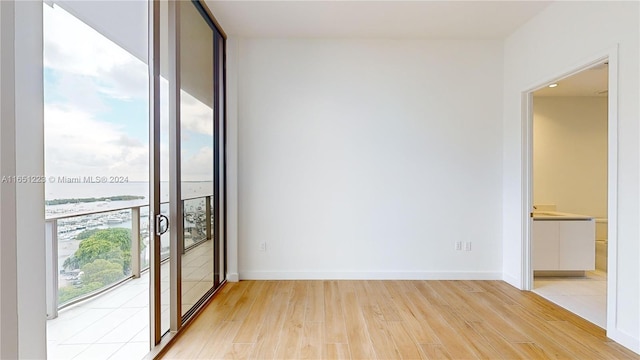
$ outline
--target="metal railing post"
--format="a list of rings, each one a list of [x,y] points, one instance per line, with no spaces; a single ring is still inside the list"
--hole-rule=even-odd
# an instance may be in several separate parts
[[[140,207],[131,207],[131,251],[131,270],[133,278],[139,278],[141,270],[140,257],[140,243],[141,239],[140,234]]]
[[[46,271],[46,287],[45,291],[46,297],[46,307],[47,319],[55,319],[58,315],[58,278],[59,274],[58,265],[58,239],[57,220],[55,219],[45,220],[45,235],[46,257],[45,261]]]
[[[211,222],[212,213],[211,204],[212,196],[208,196],[206,197],[205,198],[205,212],[206,234],[206,239],[211,241],[212,237],[212,220]]]
[[[182,228],[181,230],[182,234],[178,234],[179,238],[179,240],[182,244],[181,249],[181,253],[183,256],[186,252],[185,238],[184,233],[184,229],[186,228],[185,223],[186,219],[185,214],[185,210],[186,200],[181,200],[179,205],[182,209],[181,213],[182,215],[182,219],[178,219],[178,221],[182,222]]]

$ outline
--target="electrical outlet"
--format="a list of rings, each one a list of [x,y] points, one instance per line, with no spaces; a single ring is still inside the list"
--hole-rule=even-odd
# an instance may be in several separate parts
[[[266,250],[266,242],[261,242],[260,245],[260,250],[261,252],[265,252]]]
[[[464,247],[465,251],[471,251],[471,242],[465,242]]]
[[[461,251],[462,249],[462,242],[460,241],[456,241],[455,244],[455,250],[457,251]]]

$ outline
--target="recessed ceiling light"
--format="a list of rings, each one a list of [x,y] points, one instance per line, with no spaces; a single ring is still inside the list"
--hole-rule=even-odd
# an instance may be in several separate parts
[[[556,83],[552,83],[554,84],[551,84],[547,87],[552,88],[556,87],[559,85]]]

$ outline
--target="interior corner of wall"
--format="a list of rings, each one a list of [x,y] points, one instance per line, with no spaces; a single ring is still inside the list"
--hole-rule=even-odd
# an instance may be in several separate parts
[[[522,288],[521,280],[517,277],[512,274],[509,274],[503,271],[503,275],[502,279],[509,284],[519,289],[523,289]]]

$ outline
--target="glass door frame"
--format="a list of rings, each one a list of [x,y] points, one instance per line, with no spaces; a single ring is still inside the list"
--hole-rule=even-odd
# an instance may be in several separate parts
[[[150,276],[149,301],[151,349],[160,343],[163,335],[161,316],[161,234],[161,203],[160,199],[161,183],[160,147],[161,141],[160,89],[161,49],[162,43],[160,26],[162,22],[160,9],[161,1],[153,0],[149,2],[149,22],[150,122],[150,222],[150,262],[149,266]],[[180,140],[179,116],[180,112],[179,89],[179,7],[177,1],[168,1],[167,24],[168,28],[167,53],[169,92],[169,197],[169,215],[167,227],[171,227],[170,235],[169,282],[170,289],[169,310],[169,333],[179,332],[181,325],[179,307],[181,303],[181,257],[175,255],[182,253],[179,233],[182,228],[182,207],[179,206],[181,197],[179,182],[180,166]]]
[[[148,32],[149,86],[149,141],[150,145],[149,160],[149,194],[150,258],[149,263],[150,285],[149,291],[150,337],[151,349],[156,349],[163,339],[161,319],[161,254],[160,229],[161,225],[160,162],[161,123],[160,108],[161,31],[161,3],[168,5],[167,19],[168,33],[168,44],[167,71],[169,86],[169,211],[170,240],[169,279],[170,292],[169,309],[170,325],[168,334],[174,334],[180,331],[184,324],[192,319],[208,301],[226,282],[226,245],[226,127],[226,35],[210,12],[207,6],[201,1],[192,1],[203,17],[203,21],[210,24],[214,33],[214,76],[211,80],[214,84],[214,135],[216,143],[214,154],[214,184],[213,203],[214,229],[212,233],[212,240],[217,250],[213,255],[223,262],[222,266],[216,266],[214,274],[222,270],[219,282],[214,280],[214,286],[199,303],[197,310],[182,316],[181,261],[184,243],[183,218],[183,209],[181,193],[180,102],[180,27],[179,0],[149,0]],[[220,48],[216,47],[219,38],[222,42]],[[221,48],[222,54],[215,53]]]
[[[160,288],[160,270],[161,250],[159,230],[156,221],[160,212],[160,100],[159,96],[160,90],[160,1],[152,0],[148,2],[149,8],[148,15],[148,58],[149,80],[149,115],[150,119],[149,130],[149,240],[149,312],[150,346],[152,350],[162,339],[160,319],[161,313],[160,297],[156,295]]]

